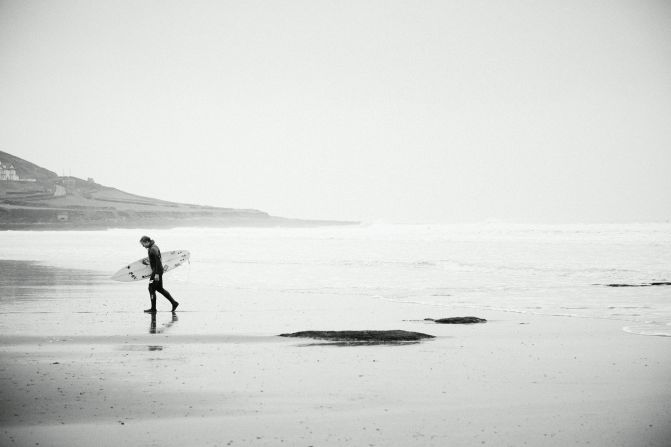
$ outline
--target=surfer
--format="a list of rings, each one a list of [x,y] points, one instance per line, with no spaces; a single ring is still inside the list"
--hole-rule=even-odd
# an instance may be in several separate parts
[[[152,271],[149,280],[149,285],[148,289],[150,295],[151,307],[143,312],[152,313],[156,313],[156,292],[162,294],[165,298],[169,300],[172,306],[172,311],[175,311],[179,304],[176,300],[174,300],[168,291],[163,288],[162,276],[164,271],[162,262],[160,249],[150,237],[144,236],[139,240],[143,247],[147,248],[149,263]]]

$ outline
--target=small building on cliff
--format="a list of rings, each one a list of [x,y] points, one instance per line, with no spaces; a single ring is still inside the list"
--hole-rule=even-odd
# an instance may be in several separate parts
[[[0,181],[19,181],[20,179],[16,172],[15,167],[11,164],[6,164],[0,161]]]
[[[5,163],[0,160],[0,181],[6,181],[29,182],[37,182],[37,180],[33,178],[20,178],[17,173],[15,167],[10,163]]]

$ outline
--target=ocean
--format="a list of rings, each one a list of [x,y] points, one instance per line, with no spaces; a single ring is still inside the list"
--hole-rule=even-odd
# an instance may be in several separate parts
[[[32,232],[14,231],[0,232],[0,330],[5,335],[48,334],[85,334],[100,335],[146,331],[141,310],[148,305],[145,283],[124,284],[107,279],[126,263],[142,258],[146,252],[137,241],[144,233],[153,237],[162,250],[186,249],[192,252],[191,263],[165,275],[166,286],[180,301],[179,326],[162,312],[153,326],[189,333],[268,333],[310,324],[340,328],[365,324],[387,327],[393,318],[420,319],[431,316],[452,316],[452,309],[472,308],[472,316],[487,309],[527,314],[620,321],[624,331],[640,335],[671,336],[671,286],[644,286],[653,282],[671,282],[671,223],[543,225],[486,223],[457,225],[407,224],[369,224],[354,226],[307,228],[234,228],[118,229],[103,231]],[[213,315],[189,326],[188,312],[205,312]],[[404,314],[410,305],[426,312]],[[159,309],[166,310],[167,303],[159,297]],[[625,287],[611,287],[607,284],[629,285]]]

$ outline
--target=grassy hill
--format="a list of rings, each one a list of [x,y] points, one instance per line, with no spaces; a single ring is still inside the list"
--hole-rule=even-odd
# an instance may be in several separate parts
[[[48,183],[58,178],[58,175],[54,172],[41,167],[6,152],[0,151],[0,163],[13,165],[17,172],[20,178],[31,178],[36,179],[41,183]]]
[[[271,216],[261,210],[222,208],[172,202],[136,195],[76,177],[61,177],[51,171],[8,153],[0,151],[0,161],[6,165],[13,165],[19,178],[26,181],[0,181],[0,229],[77,229],[84,228],[143,227],[147,228],[189,226],[295,226],[343,224],[347,222],[311,221],[288,219]]]

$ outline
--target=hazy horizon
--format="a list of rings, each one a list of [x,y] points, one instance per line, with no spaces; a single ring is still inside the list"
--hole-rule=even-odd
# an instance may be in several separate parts
[[[61,174],[95,178],[97,182],[133,193],[172,201],[261,210],[283,217],[393,222],[626,222],[669,221],[671,210],[671,4],[663,1],[429,2],[385,1],[145,1],[56,2],[0,0],[0,149]]]

